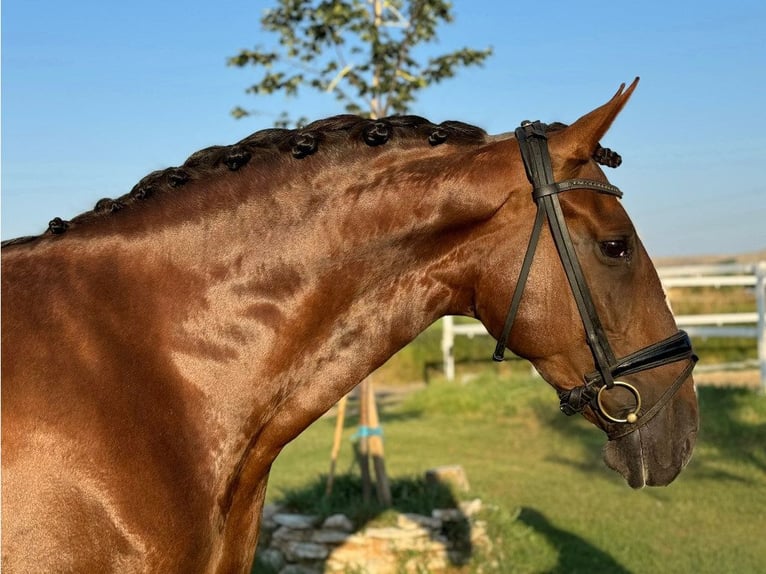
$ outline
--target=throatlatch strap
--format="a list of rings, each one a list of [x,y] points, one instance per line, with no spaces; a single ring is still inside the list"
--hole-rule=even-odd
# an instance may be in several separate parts
[[[506,318],[502,333],[498,340],[493,356],[493,360],[499,362],[503,361],[508,338],[518,310],[525,286],[534,257],[540,234],[545,218],[545,211],[538,207],[535,220],[527,249],[515,288],[510,306]]]

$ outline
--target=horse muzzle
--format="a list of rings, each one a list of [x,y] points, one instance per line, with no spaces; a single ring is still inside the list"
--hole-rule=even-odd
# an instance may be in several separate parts
[[[608,433],[610,440],[618,439],[637,430],[653,419],[671,400],[690,376],[697,361],[688,334],[682,330],[673,335],[624,357],[609,367],[609,377],[605,377],[599,372],[588,373],[585,377],[585,384],[559,393],[561,411],[569,417],[589,407],[602,418],[606,426],[610,427]],[[617,379],[619,378],[684,360],[688,363],[675,380],[652,406],[645,409],[639,389],[634,385]],[[605,397],[615,387],[627,390],[633,399],[634,403],[625,415],[611,412],[606,405]]]

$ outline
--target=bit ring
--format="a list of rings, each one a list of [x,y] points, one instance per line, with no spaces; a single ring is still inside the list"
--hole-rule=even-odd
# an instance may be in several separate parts
[[[599,389],[597,396],[597,402],[599,410],[604,417],[609,420],[616,423],[626,423],[633,424],[638,420],[639,412],[641,408],[641,398],[639,392],[633,385],[620,381],[614,381],[614,385],[611,389],[617,386],[622,387],[629,391],[635,398],[636,402],[636,406],[634,410],[628,414],[625,418],[618,418],[611,415],[606,411],[602,401],[602,394],[604,391],[609,389],[609,387],[603,386]]]

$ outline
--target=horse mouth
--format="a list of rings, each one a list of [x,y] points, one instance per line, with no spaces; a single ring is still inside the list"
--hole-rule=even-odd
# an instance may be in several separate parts
[[[689,462],[696,442],[697,431],[693,430],[677,441],[657,440],[645,427],[618,439],[611,440],[604,446],[603,455],[606,465],[624,477],[629,486],[635,489],[639,489],[645,486],[667,486],[676,478]]]

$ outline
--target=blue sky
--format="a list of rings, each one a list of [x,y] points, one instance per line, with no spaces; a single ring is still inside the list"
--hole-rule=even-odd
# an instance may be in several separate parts
[[[458,0],[454,2],[456,22],[442,29],[436,50],[492,46],[496,53],[483,68],[471,69],[423,94],[411,111],[433,120],[460,119],[496,132],[512,130],[523,118],[570,122],[608,99],[621,83],[641,75],[641,85],[603,144],[623,154],[624,165],[608,176],[627,193],[623,201],[652,255],[729,254],[766,249],[766,4],[761,0],[619,2],[555,0],[536,2]],[[274,2],[237,0],[185,1],[4,0],[2,9],[2,238],[41,233],[53,216],[68,218],[92,207],[99,198],[122,195],[149,171],[182,163],[193,151],[210,145],[231,143],[270,124],[281,109],[314,119],[342,112],[331,97],[307,93],[289,101],[280,96],[256,99],[243,91],[256,79],[252,71],[226,67],[226,58],[239,50],[274,41],[259,29],[260,14]],[[264,114],[237,121],[228,114],[235,105],[262,110]]]

